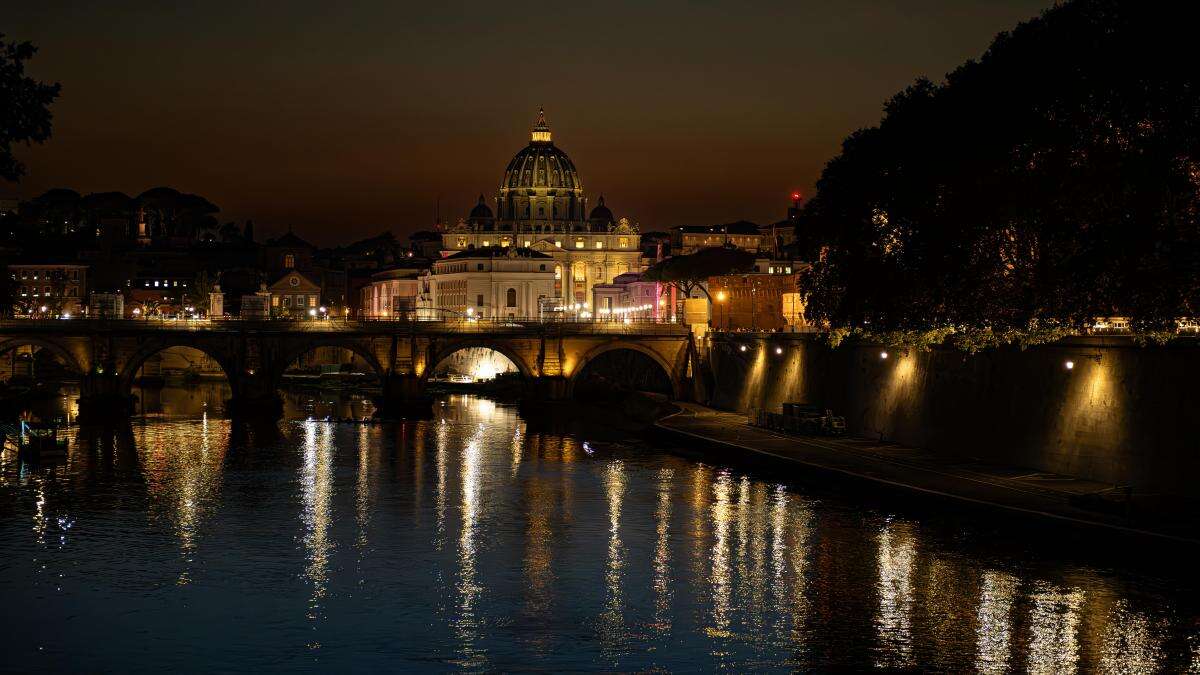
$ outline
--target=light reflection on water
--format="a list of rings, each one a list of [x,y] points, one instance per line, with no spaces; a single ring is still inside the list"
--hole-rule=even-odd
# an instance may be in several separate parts
[[[1200,644],[1194,591],[1175,581],[1061,562],[987,543],[960,524],[864,508],[855,498],[807,491],[728,467],[709,465],[658,451],[635,439],[548,431],[489,401],[453,397],[431,422],[369,426],[303,420],[281,423],[282,439],[265,447],[246,442],[244,432],[210,416],[138,422],[129,433],[100,437],[78,434],[64,463],[42,467],[25,466],[7,449],[0,458],[0,594],[24,615],[2,633],[6,669],[120,669],[131,662],[186,669],[572,669],[778,670],[846,668],[1057,672],[1185,670],[1194,666]]]

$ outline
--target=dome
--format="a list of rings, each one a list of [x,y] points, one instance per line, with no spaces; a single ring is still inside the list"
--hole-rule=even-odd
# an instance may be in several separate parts
[[[605,204],[603,194],[598,199],[598,204],[591,212],[588,220],[609,223],[614,221],[614,217],[612,212]]]
[[[530,143],[513,157],[506,169],[501,189],[563,188],[569,190],[581,190],[582,186],[575,167],[570,158],[553,144],[550,130],[544,116],[544,111],[540,110],[538,118],[532,130]]]
[[[477,205],[472,209],[469,215],[469,220],[489,220],[493,219],[493,211],[489,208],[483,195],[480,194]]]

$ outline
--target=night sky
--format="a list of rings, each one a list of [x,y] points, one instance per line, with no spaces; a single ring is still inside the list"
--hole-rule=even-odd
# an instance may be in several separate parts
[[[592,203],[601,192],[618,217],[629,217],[646,231],[681,224],[708,224],[744,219],[767,223],[783,217],[791,190],[808,192],[847,132],[878,121],[884,100],[922,74],[935,78],[983,51],[996,33],[1038,13],[1049,0],[964,0],[723,2],[341,3],[315,2],[4,2],[0,32],[40,46],[30,74],[64,85],[55,110],[54,137],[45,145],[17,151],[31,172],[19,185],[0,183],[0,192],[28,199],[53,186],[86,192],[117,190],[133,195],[160,184],[203,195],[222,207],[221,221],[254,219],[259,233],[277,233],[293,225],[297,233],[323,246],[392,229],[398,236],[431,226],[439,196],[445,221],[465,215],[481,191],[491,200],[508,159],[525,144],[539,104],[545,106],[556,143],[574,159]]]

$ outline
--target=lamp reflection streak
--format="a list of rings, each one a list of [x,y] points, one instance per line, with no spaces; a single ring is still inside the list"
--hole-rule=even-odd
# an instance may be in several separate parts
[[[728,471],[723,471],[718,476],[713,486],[714,496],[711,512],[714,539],[711,554],[711,565],[712,625],[708,631],[711,636],[728,636],[730,623],[729,613],[731,597],[731,570],[729,548],[730,524],[733,516],[731,507],[732,479]]]
[[[356,522],[358,529],[356,544],[360,549],[365,548],[368,542],[368,527],[370,521],[373,489],[371,478],[371,444],[370,429],[361,425],[358,429],[358,462],[356,482]]]
[[[1073,672],[1077,669],[1079,656],[1079,634],[1080,612],[1084,599],[1084,593],[1077,589],[1060,589],[1045,583],[1039,583],[1031,598],[1032,602],[1026,670],[1033,673],[1052,673]]]
[[[307,563],[304,575],[312,585],[308,618],[314,621],[321,617],[322,604],[328,592],[329,562],[333,544],[330,539],[329,532],[332,521],[332,425],[309,421],[305,425],[304,458],[301,477],[303,512],[302,519],[305,531],[304,541]],[[320,647],[315,643],[311,647]]]
[[[671,627],[670,605],[671,601],[671,575],[670,530],[672,487],[674,472],[669,468],[661,468],[658,473],[658,502],[655,514],[656,526],[656,538],[653,561],[654,615],[653,625],[656,631],[663,633],[669,632]]]
[[[878,583],[877,588],[879,599],[878,615],[875,622],[880,646],[880,653],[876,666],[883,668],[902,668],[911,666],[912,652],[912,636],[913,572],[916,555],[911,529],[907,524],[887,523],[878,535]]]
[[[480,496],[482,444],[486,426],[481,423],[463,448],[460,473],[461,481],[461,507],[462,521],[458,544],[458,557],[459,573],[456,591],[458,596],[458,614],[453,623],[454,630],[459,640],[462,657],[460,665],[475,668],[482,666],[484,655],[476,646],[480,624],[477,605],[482,588],[478,581],[477,556],[477,531],[480,512]]]
[[[625,464],[619,460],[614,460],[605,468],[604,487],[608,504],[609,526],[609,536],[605,575],[605,608],[601,616],[602,638],[607,650],[612,651],[624,640],[624,599],[623,588],[624,552],[620,534],[620,526],[622,506],[626,485]]]
[[[977,613],[977,669],[982,673],[1003,673],[1009,670],[1009,661],[1011,650],[1012,614],[1018,583],[1015,577],[1007,573],[995,571],[987,571],[982,574],[981,585],[981,595]]]

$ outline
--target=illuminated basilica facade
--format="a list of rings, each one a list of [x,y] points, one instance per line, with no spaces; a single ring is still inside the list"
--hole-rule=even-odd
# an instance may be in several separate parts
[[[442,232],[444,250],[449,253],[496,246],[532,249],[553,259],[555,297],[566,303],[582,303],[590,306],[593,285],[610,283],[619,274],[640,271],[640,236],[637,228],[625,218],[616,219],[601,196],[591,210],[577,171],[568,155],[555,146],[543,112],[539,111],[529,144],[515,155],[506,168],[502,182],[491,206],[482,194],[468,217]]]

